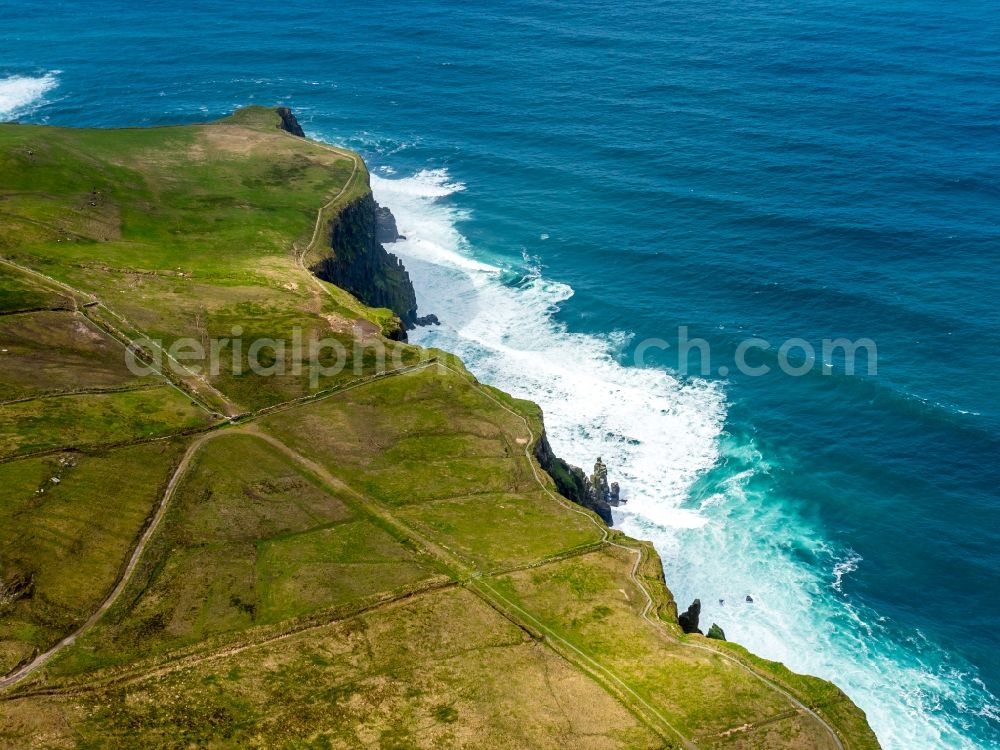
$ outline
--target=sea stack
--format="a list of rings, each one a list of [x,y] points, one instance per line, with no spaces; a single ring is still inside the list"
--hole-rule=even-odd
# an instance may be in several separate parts
[[[684,633],[694,633],[703,634],[699,627],[699,622],[701,607],[700,599],[695,599],[686,611],[682,613],[678,616],[678,622]]]

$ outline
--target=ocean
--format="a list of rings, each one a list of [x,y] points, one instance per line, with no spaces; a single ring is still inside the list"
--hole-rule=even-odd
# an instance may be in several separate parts
[[[628,501],[614,512],[617,527],[655,543],[679,604],[701,598],[704,620],[759,654],[835,681],[863,708],[886,749],[1000,748],[1000,414],[995,381],[1000,352],[1000,8],[989,2],[789,0],[455,3],[418,0],[403,8],[287,3],[16,3],[0,0],[0,119],[79,126],[156,125],[211,120],[248,103],[291,105],[310,136],[359,150],[370,163],[375,197],[393,210],[406,240],[394,245],[415,281],[421,313],[437,313],[443,325],[415,331],[414,341],[455,351],[481,379],[543,405],[551,444],[562,457],[588,469],[600,455]],[[834,350],[823,368],[823,341],[867,342],[857,363]]]

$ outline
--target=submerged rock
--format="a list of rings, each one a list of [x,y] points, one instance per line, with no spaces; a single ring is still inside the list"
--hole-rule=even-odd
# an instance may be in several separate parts
[[[722,628],[715,623],[713,623],[709,629],[707,634],[707,638],[725,641],[726,639],[725,634]]]
[[[686,611],[682,613],[678,616],[678,622],[684,633],[695,633],[702,634],[702,631],[698,628],[701,609],[700,599],[695,599]]]

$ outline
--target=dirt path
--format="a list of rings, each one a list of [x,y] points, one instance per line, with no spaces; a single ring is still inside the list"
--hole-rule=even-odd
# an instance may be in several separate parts
[[[69,293],[78,313],[85,322],[103,335],[117,342],[128,349],[137,345],[137,341],[123,331],[109,324],[100,322],[87,313],[88,308],[97,307],[135,332],[139,333],[143,342],[158,348],[162,356],[171,361],[176,377],[188,387],[189,391],[184,390],[162,372],[158,373],[166,383],[177,390],[186,398],[192,401],[209,414],[215,414],[216,410],[203,402],[199,388],[207,390],[223,408],[230,417],[238,412],[237,407],[223,394],[211,385],[204,376],[194,372],[167,351],[147,337],[135,326],[103,303],[94,295],[75,288],[48,275],[0,256],[0,265],[5,265],[32,276]],[[183,378],[176,373],[180,372],[188,373]],[[81,300],[87,300],[81,304]]]
[[[344,151],[328,145],[314,142],[316,146],[336,154],[340,157],[351,159],[353,166],[351,175],[337,194],[317,210],[317,215],[312,235],[306,246],[301,249],[293,242],[293,252],[296,263],[308,277],[311,283],[318,291],[315,299],[319,302],[319,293],[332,297],[334,296],[321,280],[305,266],[305,257],[313,248],[318,240],[322,225],[324,213],[342,197],[351,185],[360,168],[358,157],[350,152]],[[290,138],[299,138],[284,131],[280,131]]]
[[[0,690],[9,687],[24,679],[41,667],[66,646],[73,644],[79,636],[94,625],[115,602],[127,585],[148,543],[158,528],[165,514],[171,499],[193,456],[204,443],[223,432],[215,432],[196,438],[188,447],[170,478],[153,515],[132,552],[114,588],[87,620],[71,633],[15,671],[0,679]]]
[[[304,256],[312,249],[316,242],[322,225],[323,214],[327,210],[343,196],[351,185],[360,168],[360,161],[356,154],[345,150],[312,140],[307,140],[311,145],[330,152],[343,159],[350,159],[353,166],[351,174],[337,194],[317,210],[317,216],[309,243],[300,251],[296,247],[296,262],[304,269]],[[283,130],[279,130],[283,135],[301,142],[305,139]]]

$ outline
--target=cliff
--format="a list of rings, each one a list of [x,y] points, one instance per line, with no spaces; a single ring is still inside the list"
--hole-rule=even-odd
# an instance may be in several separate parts
[[[386,251],[382,244],[404,239],[399,233],[393,215],[388,208],[378,206],[368,187],[361,195],[351,200],[333,216],[329,223],[327,247],[333,252],[312,263],[310,270],[320,278],[346,290],[370,307],[389,309],[399,318],[400,323],[394,330],[392,326],[382,332],[389,337],[405,342],[407,329],[436,320],[432,315],[427,319],[418,319],[415,293],[407,272],[398,257]],[[273,111],[278,117],[276,128],[303,139],[306,135],[292,110],[287,107],[277,107]],[[250,108],[254,113],[267,115],[268,109]],[[240,119],[241,111],[233,116]]]
[[[275,111],[279,116],[281,121],[278,127],[283,130],[293,135],[300,137],[305,137],[304,132],[297,119],[290,108],[286,107],[278,107]]]
[[[332,253],[312,265],[310,270],[319,277],[350,292],[366,305],[387,308],[397,315],[406,329],[413,328],[417,321],[417,304],[414,290],[408,274],[400,260],[394,254],[387,252],[378,240],[379,224],[379,207],[369,191],[346,205],[330,222],[329,243]],[[401,332],[401,338],[405,340],[405,332]]]
[[[395,218],[388,207],[378,206],[376,211],[377,229],[377,241],[380,243],[393,243],[399,240],[404,240],[407,238],[400,234],[398,230]]]
[[[571,501],[596,513],[609,526],[613,525],[611,510],[612,504],[608,495],[588,477],[582,469],[568,463],[554,454],[544,431],[535,445],[535,454],[540,464],[553,480],[559,493]],[[595,476],[600,476],[601,472],[595,466]],[[598,466],[603,468],[603,463],[598,458]],[[615,496],[617,500],[617,484]]]

